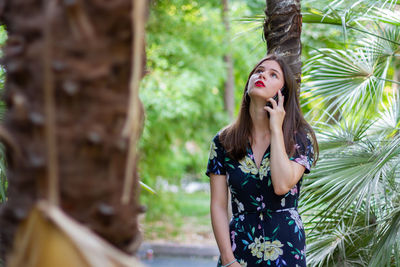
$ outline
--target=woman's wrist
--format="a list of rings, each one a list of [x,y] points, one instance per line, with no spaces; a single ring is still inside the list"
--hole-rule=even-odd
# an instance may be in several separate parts
[[[221,255],[221,262],[223,266],[229,263],[230,263],[235,260],[235,258],[233,254],[233,253],[230,255]]]
[[[281,134],[283,133],[283,129],[278,127],[271,127],[270,129],[271,135],[274,134],[274,135],[277,134]]]
[[[236,261],[237,263],[237,259],[235,259],[231,261],[224,265],[221,266],[223,267],[228,267],[235,263]]]

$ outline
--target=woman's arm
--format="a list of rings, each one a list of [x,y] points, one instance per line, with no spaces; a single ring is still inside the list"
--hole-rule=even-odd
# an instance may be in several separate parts
[[[232,262],[235,258],[232,251],[229,233],[229,227],[227,207],[228,203],[228,189],[226,179],[226,175],[220,175],[210,174],[211,202],[210,200],[211,219],[214,235],[216,239],[221,256],[222,265]]]
[[[279,195],[283,195],[290,191],[298,182],[302,176],[305,170],[305,167],[289,159],[286,153],[282,129],[271,129],[271,149],[270,164],[272,185],[273,185],[275,194]]]
[[[271,146],[270,153],[270,159],[271,179],[275,194],[279,195],[283,195],[296,185],[302,176],[305,170],[305,167],[290,160],[287,155],[284,142],[282,126],[285,115],[285,111],[283,105],[284,101],[284,97],[280,91],[278,93],[278,104],[271,97],[269,101],[272,103],[273,108],[265,107],[265,108],[270,114],[270,124],[271,138],[270,142]]]

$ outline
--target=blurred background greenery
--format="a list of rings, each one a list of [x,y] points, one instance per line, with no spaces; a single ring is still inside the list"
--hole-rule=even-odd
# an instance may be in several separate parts
[[[302,52],[303,68],[301,101],[303,112],[316,131],[320,147],[320,160],[310,175],[305,177],[302,192],[302,206],[308,237],[308,263],[312,266],[400,266],[400,135],[400,102],[399,91],[400,69],[400,22],[399,1],[326,1],[304,0],[302,4],[303,23],[302,40]],[[234,65],[235,99],[235,117],[248,74],[256,62],[265,55],[266,47],[262,37],[265,0],[244,1],[230,0],[230,35],[226,32],[222,19],[222,2],[215,0],[170,0],[151,2],[147,29],[147,73],[142,82],[140,96],[146,111],[145,123],[140,145],[140,158],[139,172],[141,180],[156,190],[156,195],[142,189],[141,201],[148,209],[142,220],[146,240],[175,240],[185,242],[194,242],[187,236],[191,233],[197,234],[195,242],[212,239],[209,211],[208,177],[204,175],[211,138],[231,120],[224,108],[224,85],[227,75],[224,59],[227,50],[231,53]],[[5,202],[7,185],[3,147],[0,147],[0,200]],[[4,29],[0,27],[0,43],[4,44],[6,37]],[[3,91],[4,70],[0,67],[0,86]],[[4,112],[4,103],[0,102],[0,117]],[[189,186],[197,186],[200,190],[191,190]]]

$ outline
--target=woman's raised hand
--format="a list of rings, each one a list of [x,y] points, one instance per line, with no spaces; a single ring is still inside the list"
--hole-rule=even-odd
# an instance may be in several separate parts
[[[284,97],[279,89],[278,94],[278,104],[273,98],[269,98],[267,101],[271,102],[272,106],[272,108],[265,106],[264,108],[270,115],[270,126],[271,130],[282,130],[282,127],[285,115],[285,111],[283,105],[284,101]]]

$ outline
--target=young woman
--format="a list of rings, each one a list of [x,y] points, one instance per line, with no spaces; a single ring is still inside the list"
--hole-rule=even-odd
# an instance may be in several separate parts
[[[261,60],[251,72],[244,90],[240,111],[236,121],[219,132],[213,139],[206,174],[210,177],[211,195],[211,215],[213,231],[220,251],[220,258],[217,266],[241,267],[274,266],[287,266],[291,267],[306,266],[305,232],[297,208],[303,173],[309,173],[312,164],[317,161],[318,147],[314,132],[302,115],[296,90],[297,86],[290,68],[281,57],[271,54]],[[228,196],[228,188],[231,194],[232,217],[229,223],[227,214]],[[277,100],[272,98],[277,95]]]

